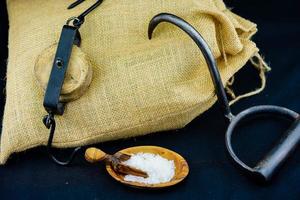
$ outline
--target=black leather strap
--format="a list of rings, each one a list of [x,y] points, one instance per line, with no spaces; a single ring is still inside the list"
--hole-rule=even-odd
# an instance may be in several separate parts
[[[77,27],[69,26],[64,24],[58,45],[56,53],[48,83],[45,95],[43,104],[47,112],[49,113],[62,115],[64,111],[64,106],[59,100],[60,95],[65,76],[68,66],[70,58],[72,52],[72,48],[74,44],[79,46],[81,41],[80,34]]]

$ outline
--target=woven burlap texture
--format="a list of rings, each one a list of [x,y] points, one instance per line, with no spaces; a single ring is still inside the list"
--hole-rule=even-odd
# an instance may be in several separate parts
[[[165,130],[176,129],[183,127],[196,117],[211,107],[216,101],[214,89],[208,69],[198,48],[189,37],[176,27],[166,23],[162,24],[156,29],[152,40],[148,40],[147,35],[148,23],[154,15],[163,12],[175,14],[192,24],[202,35],[210,46],[217,61],[224,85],[258,50],[250,38],[257,30],[255,24],[232,13],[221,0],[105,0],[101,6],[87,16],[86,21],[80,30],[82,37],[82,50],[88,56],[93,68],[93,80],[87,92],[79,99],[68,104],[63,116],[56,117],[57,125],[53,144],[57,147],[72,147],[146,134]],[[44,93],[35,79],[33,68],[37,58],[43,50],[58,42],[61,30],[67,19],[79,14],[95,1],[87,1],[71,11],[65,8],[75,0],[7,0],[9,19],[9,56],[7,70],[6,102],[1,139],[0,161],[3,165],[13,152],[18,152],[41,145],[46,145],[49,134],[49,130],[43,125],[42,118],[46,113],[43,107],[43,101]],[[226,63],[223,55],[226,54]]]

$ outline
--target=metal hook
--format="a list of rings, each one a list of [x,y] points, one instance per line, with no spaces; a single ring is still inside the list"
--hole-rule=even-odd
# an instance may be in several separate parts
[[[52,144],[55,131],[56,125],[55,119],[53,114],[48,114],[50,115],[46,115],[43,119],[43,122],[48,129],[50,129],[49,139],[48,140],[47,147],[48,153],[51,159],[57,164],[63,166],[69,165],[73,160],[76,154],[81,148],[82,147],[79,147],[75,148],[69,157],[66,161],[61,161],[54,156],[52,152]]]
[[[85,20],[85,16],[86,16],[100,5],[103,1],[104,0],[99,0],[95,3],[81,14],[77,17],[75,19],[73,22],[73,25],[77,27],[79,27],[83,24]],[[84,2],[86,0],[78,0],[76,1],[70,5],[69,4],[68,9],[72,9]]]
[[[233,117],[224,88],[213,54],[208,45],[200,34],[194,27],[184,20],[172,14],[166,13],[162,13],[153,17],[149,24],[148,31],[148,36],[150,40],[152,38],[152,34],[157,25],[162,22],[168,22],[175,25],[187,33],[194,41],[197,45],[201,51],[205,59],[209,69],[212,80],[213,81],[218,100],[225,115],[227,119],[231,120]]]

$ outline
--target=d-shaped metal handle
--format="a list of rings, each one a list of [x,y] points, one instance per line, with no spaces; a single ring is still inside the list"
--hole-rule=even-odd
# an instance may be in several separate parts
[[[265,181],[269,181],[272,177],[291,154],[295,149],[300,142],[300,119],[299,114],[289,109],[277,106],[264,105],[252,107],[238,114],[231,122],[227,130],[225,140],[227,149],[229,153],[232,158],[241,168],[245,170],[249,173],[255,176],[259,179]],[[232,144],[232,136],[235,129],[240,123],[250,117],[254,117],[261,114],[270,114],[287,118],[293,122],[291,126],[281,138],[277,144],[270,150],[256,166],[252,168],[247,165],[238,158],[233,149]]]

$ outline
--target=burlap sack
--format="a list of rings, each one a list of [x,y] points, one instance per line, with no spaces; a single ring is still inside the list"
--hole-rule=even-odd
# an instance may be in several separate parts
[[[214,104],[216,100],[213,86],[208,69],[201,54],[196,46],[189,37],[180,30],[169,24],[163,24],[158,27],[152,40],[148,40],[147,35],[148,24],[151,18],[158,13],[165,12],[176,14],[195,26],[209,44],[217,61],[224,84],[258,51],[255,44],[249,39],[257,30],[255,24],[236,15],[226,8],[221,0],[107,0],[88,16],[85,23],[81,28],[82,40],[82,50],[90,59],[93,69],[93,79],[89,89],[81,98],[68,104],[63,117],[57,117],[57,130],[54,139],[54,147],[70,147],[84,145],[122,138],[135,136],[165,130],[181,128]],[[42,118],[46,113],[42,105],[44,94],[36,80],[33,71],[35,63],[41,51],[58,42],[62,27],[68,18],[79,14],[95,1],[87,1],[71,11],[65,8],[75,0],[7,0],[10,27],[9,32],[9,55],[7,71],[7,93],[1,140],[0,163],[5,163],[10,154],[46,144],[49,134],[42,122]]]

